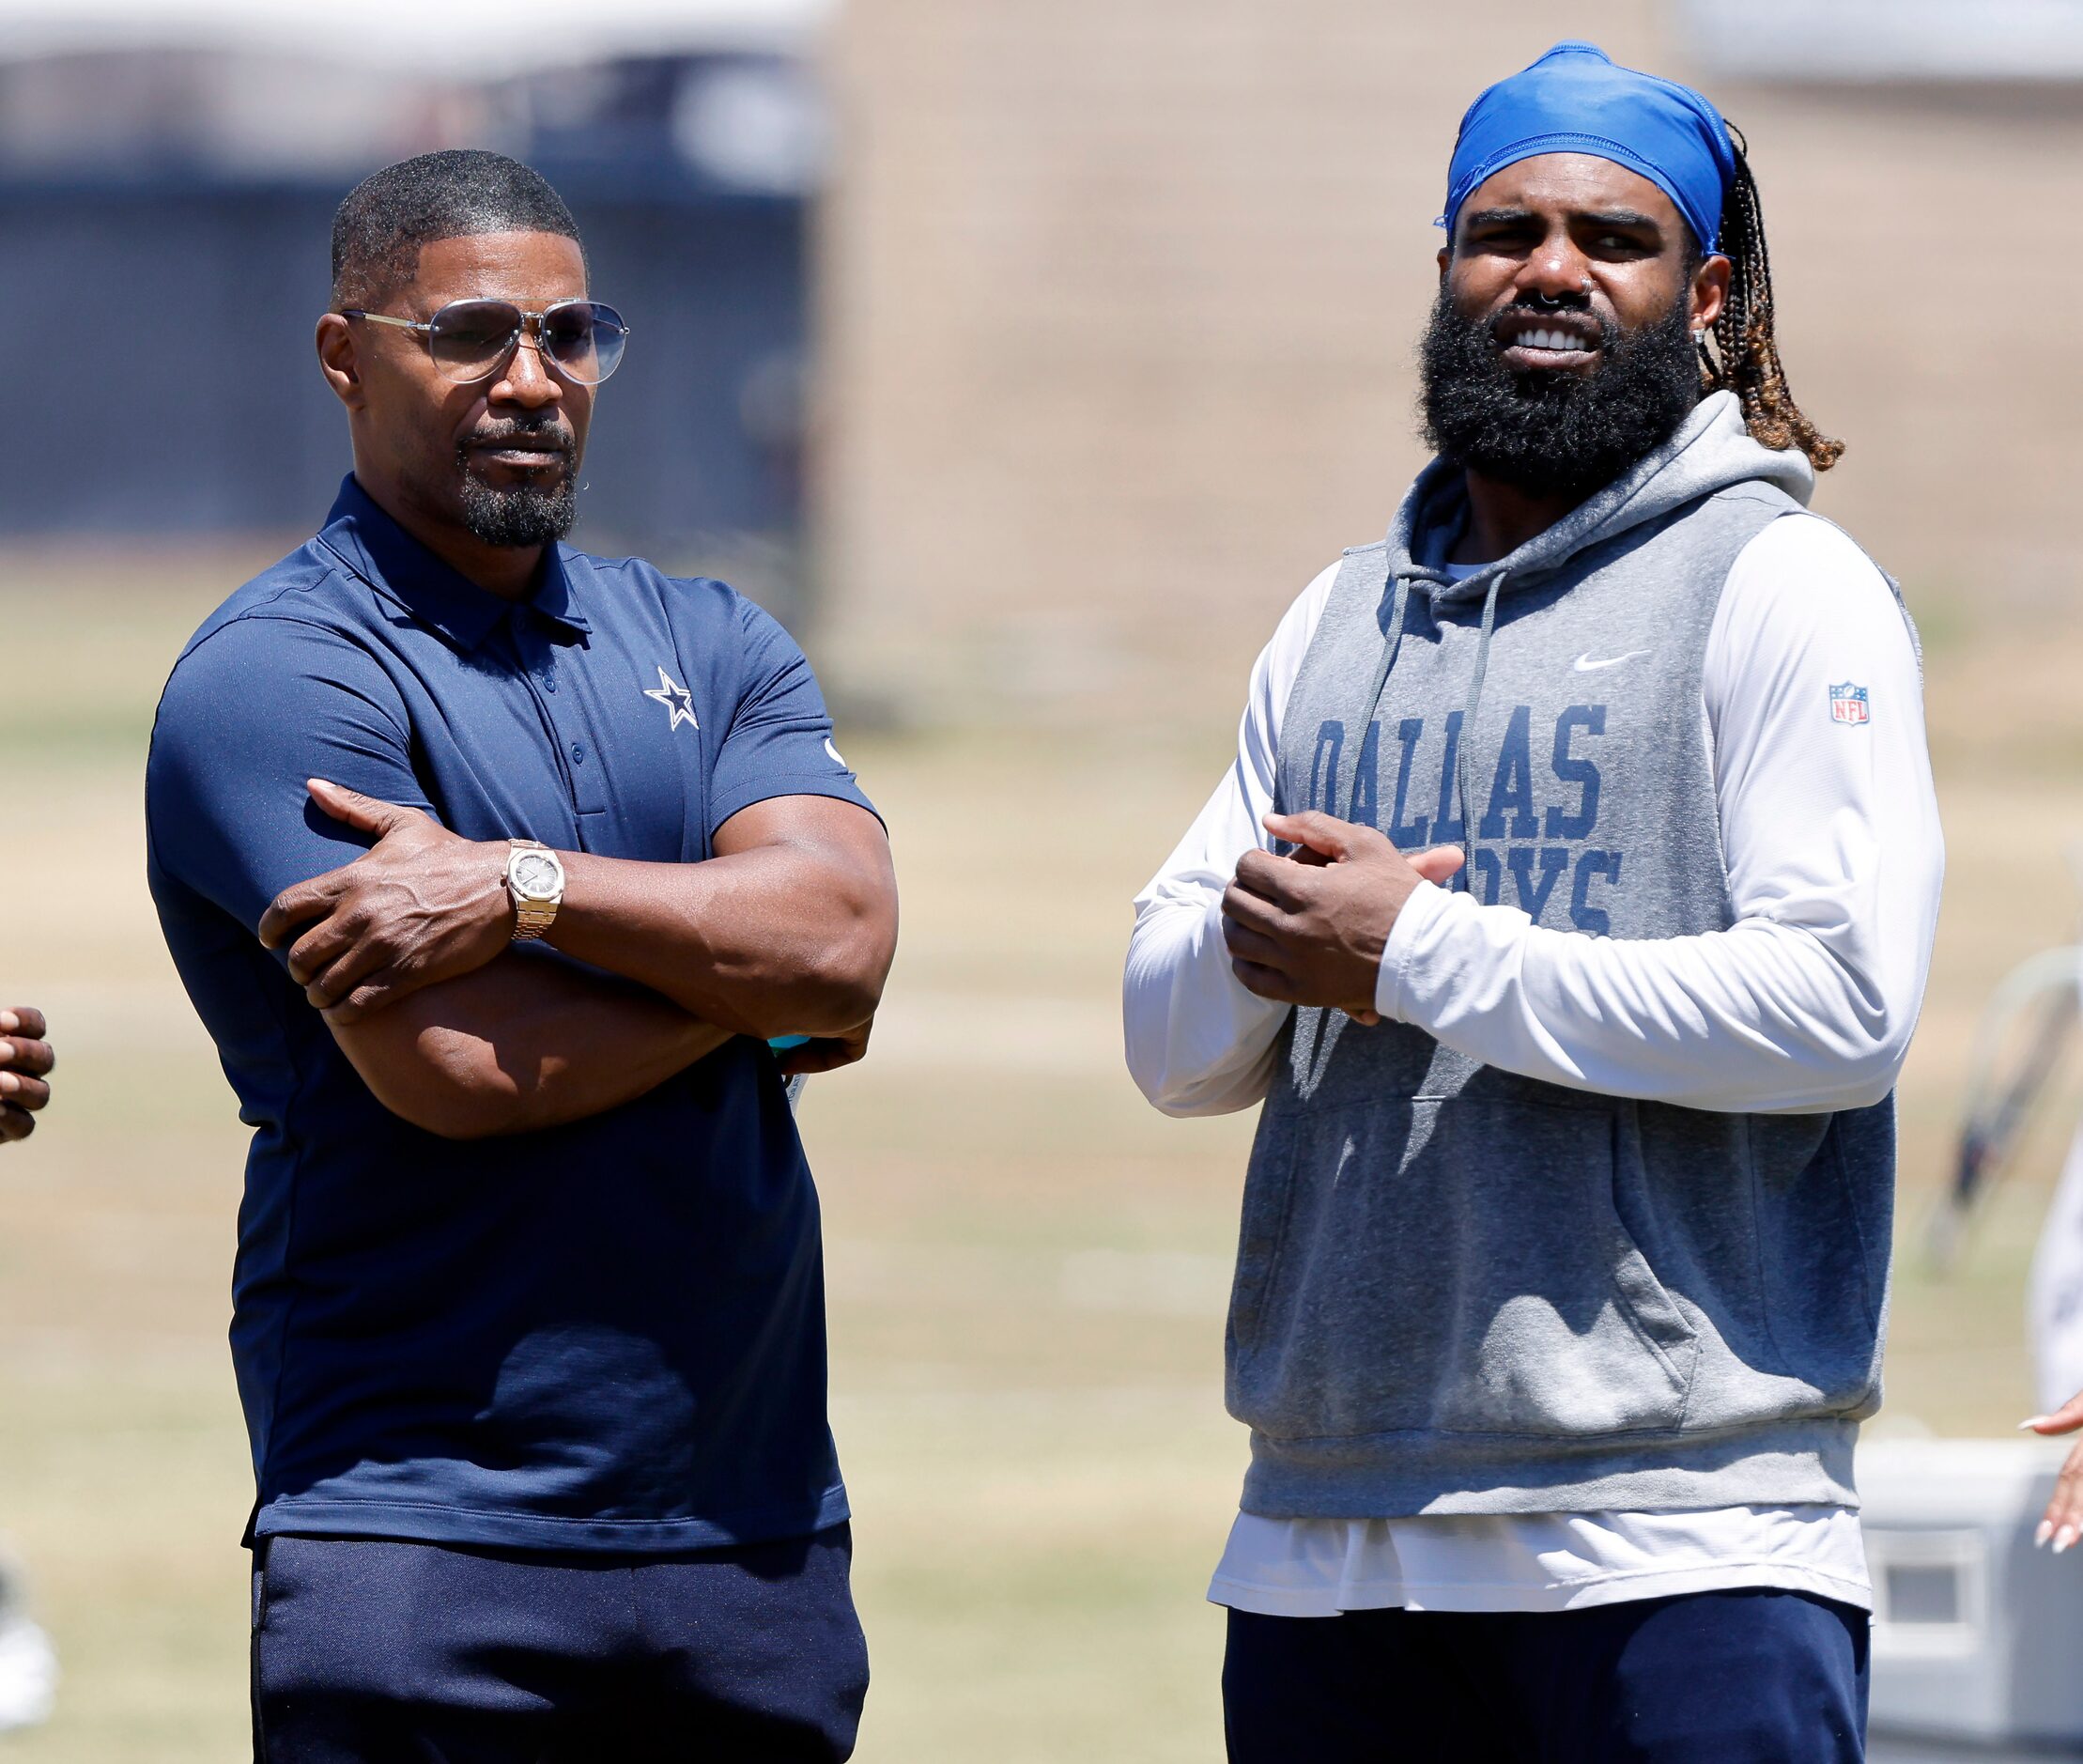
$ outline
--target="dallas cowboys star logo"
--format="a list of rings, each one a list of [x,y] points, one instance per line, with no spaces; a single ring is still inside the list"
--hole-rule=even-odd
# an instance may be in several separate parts
[[[670,713],[670,729],[676,729],[683,720],[699,729],[690,692],[672,679],[661,665],[657,669],[660,687],[645,690],[642,695],[666,706]]]

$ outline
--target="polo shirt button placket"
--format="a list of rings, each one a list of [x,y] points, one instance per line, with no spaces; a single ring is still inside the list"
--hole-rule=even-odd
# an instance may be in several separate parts
[[[557,667],[553,652],[531,659],[530,677],[544,689],[538,702],[548,730],[564,763],[564,777],[583,849],[594,849],[593,841],[587,838],[588,817],[606,813],[609,807],[603,778],[598,775],[598,766],[588,767],[589,743],[580,737],[590,731],[585,691],[579,689],[574,697],[559,697]]]
[[[585,815],[606,808],[596,789],[589,788],[590,779],[583,784],[575,768],[583,765],[584,745],[571,738],[552,703],[559,695],[558,669],[546,627],[540,617],[514,622],[515,652],[526,683],[538,689],[534,701],[561,771],[582,846],[584,842]]]

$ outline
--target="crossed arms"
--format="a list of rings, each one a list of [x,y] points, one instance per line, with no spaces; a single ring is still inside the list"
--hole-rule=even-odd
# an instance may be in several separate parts
[[[652,863],[564,853],[567,891],[544,952],[510,944],[515,913],[502,884],[507,843],[463,840],[423,812],[312,780],[312,800],[328,814],[378,839],[358,860],[280,891],[260,920],[261,942],[287,952],[288,968],[376,1097],[401,1118],[447,1138],[472,1138],[553,1126],[603,1112],[646,1092],[736,1036],[810,1035],[784,1060],[785,1074],[832,1069],[862,1055],[896,942],[896,892],[887,840],[874,815],[848,801],[813,796],[776,797],[741,811],[716,831],[713,859],[698,864]]]
[[[147,825],[156,885],[181,913],[190,900],[221,912],[255,959],[281,963],[379,1102],[411,1124],[455,1139],[523,1132],[584,1119],[634,1100],[736,1037],[810,1036],[780,1066],[785,1074],[827,1069],[861,1056],[893,951],[897,909],[887,840],[824,744],[830,725],[801,652],[763,614],[743,612],[730,634],[740,665],[718,690],[706,799],[720,805],[701,862],[640,863],[563,850],[568,886],[548,944],[513,946],[514,911],[502,884],[510,834],[531,834],[524,809],[478,810],[467,839],[438,820],[399,685],[375,647],[332,626],[270,607],[207,629],[177,665],[162,703],[147,766]]]

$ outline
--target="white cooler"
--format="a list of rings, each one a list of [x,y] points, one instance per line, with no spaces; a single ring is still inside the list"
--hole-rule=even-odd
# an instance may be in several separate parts
[[[2014,1440],[1875,1440],[1859,1448],[1857,1473],[1866,1549],[1875,1591],[1870,1724],[1874,1734],[2070,1747],[2083,1742],[2083,1546],[2060,1556],[2032,1547],[2032,1536],[2069,1444],[2025,1437]]]

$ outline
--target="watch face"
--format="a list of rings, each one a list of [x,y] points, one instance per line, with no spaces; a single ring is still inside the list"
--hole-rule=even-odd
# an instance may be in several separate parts
[[[516,892],[527,899],[545,900],[556,896],[560,881],[559,867],[546,853],[525,852],[516,858],[511,867],[510,874]]]

